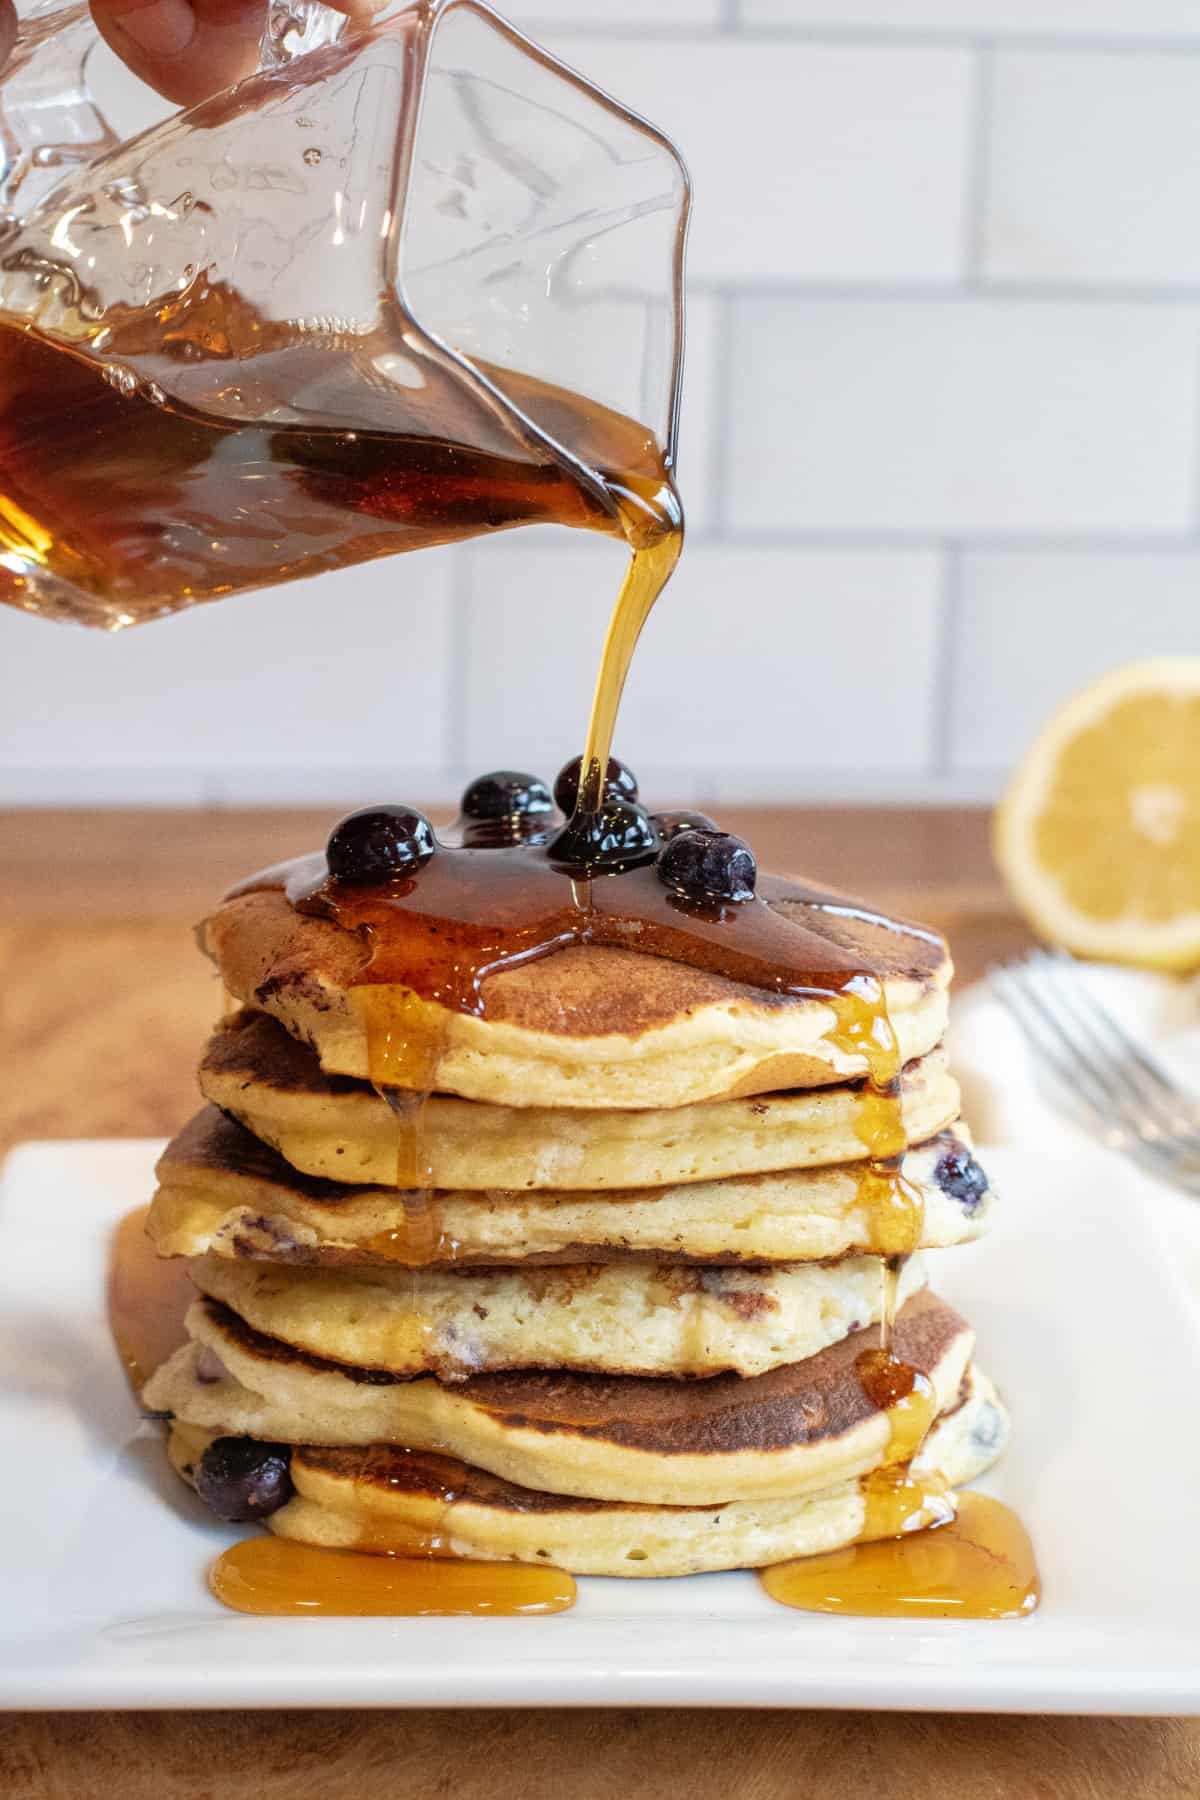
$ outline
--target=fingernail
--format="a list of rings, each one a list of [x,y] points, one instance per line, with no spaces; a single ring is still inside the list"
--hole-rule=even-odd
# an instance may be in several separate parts
[[[115,16],[113,22],[144,52],[153,56],[174,56],[186,49],[195,35],[196,23],[195,14],[189,0],[149,0],[148,4],[131,6]]]

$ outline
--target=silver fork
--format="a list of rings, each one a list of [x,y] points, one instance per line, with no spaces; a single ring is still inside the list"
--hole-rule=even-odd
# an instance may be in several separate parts
[[[1200,1194],[1200,1100],[1180,1088],[1145,1047],[1139,1044],[1078,976],[1076,963],[1068,954],[1038,950],[1018,962],[991,970],[991,985],[1021,1029],[1037,1062],[1048,1074],[1066,1102],[1105,1145],[1129,1156],[1150,1172],[1190,1192]]]

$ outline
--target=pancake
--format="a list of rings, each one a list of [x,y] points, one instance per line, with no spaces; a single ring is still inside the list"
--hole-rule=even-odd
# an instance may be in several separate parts
[[[431,1169],[431,1186],[444,1190],[544,1189],[579,1190],[664,1186],[729,1176],[858,1162],[863,1156],[868,1103],[860,1083],[663,1109],[609,1110],[497,1106],[434,1093],[422,1112],[422,1149]],[[345,1183],[393,1186],[396,1178],[397,1124],[387,1104],[366,1083],[321,1072],[316,1056],[263,1015],[244,1011],[222,1022],[208,1043],[198,1074],[203,1095],[305,1174]],[[923,1143],[954,1122],[960,1095],[940,1049],[905,1067],[901,1089],[903,1123],[910,1143]]]
[[[208,1257],[189,1269],[201,1292],[225,1304],[254,1329],[297,1349],[343,1364],[401,1375],[436,1374],[442,1381],[461,1380],[483,1371],[534,1368],[637,1375],[708,1376],[730,1370],[749,1376],[807,1358],[880,1317],[881,1287],[878,1258],[755,1270],[660,1268],[647,1264],[472,1272],[317,1270]],[[903,1301],[926,1283],[923,1262],[909,1258],[900,1280]]]
[[[803,1496],[729,1502],[719,1506],[658,1508],[559,1496],[520,1487],[446,1458],[373,1445],[364,1451],[297,1447],[290,1461],[296,1496],[265,1522],[280,1536],[323,1547],[411,1554],[415,1538],[441,1537],[456,1555],[483,1560],[542,1561],[584,1576],[659,1577],[762,1565],[840,1548],[863,1538],[866,1510],[858,1479]],[[940,1474],[952,1488],[976,1477],[1001,1454],[1008,1436],[1008,1417],[988,1378],[972,1364],[952,1409],[936,1421],[912,1465],[915,1475]],[[212,1432],[175,1425],[168,1450],[175,1469],[189,1482]]]
[[[783,995],[634,950],[580,943],[485,977],[480,988],[484,1017],[425,1003],[423,1023],[437,1042],[427,1085],[440,1091],[508,1107],[659,1108],[856,1079],[868,1073],[863,1052],[838,1044],[838,1021],[830,1002],[809,996]],[[364,982],[373,952],[367,938],[323,918],[297,913],[277,887],[229,897],[201,927],[200,939],[232,996],[276,1017],[298,1039],[313,1046],[326,1073],[365,1079],[370,1075],[366,1026],[352,995]],[[927,1054],[944,1035],[951,964],[945,943],[933,933],[870,914],[832,897],[824,905],[785,884],[764,882],[762,891],[775,912],[807,927],[796,936],[805,947],[814,942],[847,967],[860,966],[878,976],[904,1061]]]
[[[439,1265],[569,1264],[650,1260],[659,1263],[757,1264],[830,1259],[872,1249],[871,1218],[859,1200],[859,1165],[792,1170],[651,1188],[584,1190],[446,1190],[436,1194],[434,1238],[412,1231],[403,1190],[353,1185],[301,1174],[240,1125],[209,1105],[186,1126],[161,1157],[148,1229],[161,1255],[193,1257],[210,1251],[224,1258],[385,1267],[404,1259],[406,1242],[414,1241],[413,1260]],[[995,1198],[971,1152],[969,1133],[959,1124],[908,1152],[902,1168],[924,1197],[923,1247],[942,1247],[974,1239],[987,1228]]]
[[[857,1357],[878,1344],[875,1331],[854,1333],[811,1358],[750,1378],[722,1374],[703,1381],[520,1372],[484,1375],[450,1386],[427,1376],[408,1380],[313,1357],[254,1331],[222,1304],[204,1299],[187,1312],[188,1343],[154,1374],[143,1393],[145,1405],[193,1426],[284,1443],[348,1446],[389,1443],[420,1451],[439,1450],[519,1485],[593,1498],[685,1505],[795,1496],[864,1474],[884,1461],[890,1433],[889,1417],[869,1400],[856,1374]],[[939,1413],[952,1404],[970,1357],[974,1334],[954,1310],[926,1290],[913,1296],[896,1316],[895,1354],[928,1375]]]

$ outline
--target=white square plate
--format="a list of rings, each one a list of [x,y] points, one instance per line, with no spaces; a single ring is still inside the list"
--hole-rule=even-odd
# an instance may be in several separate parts
[[[241,1532],[216,1525],[166,1468],[159,1428],[139,1422],[106,1331],[104,1292],[108,1234],[116,1218],[149,1195],[155,1146],[143,1142],[25,1145],[10,1158],[1,1199],[4,1251],[0,1283],[0,1705],[34,1708],[664,1704],[1152,1713],[1200,1712],[1200,1333],[1157,1232],[1157,1192],[1125,1166],[1098,1153],[1062,1159],[993,1150],[986,1161],[1005,1197],[996,1230],[980,1245],[938,1257],[937,1284],[977,1324],[981,1360],[1001,1385],[1014,1411],[1014,1445],[986,1486],[1019,1509],[1035,1537],[1044,1583],[1044,1604],[1032,1619],[1009,1622],[891,1622],[806,1615],[773,1605],[748,1573],[659,1581],[580,1580],[578,1607],[563,1616],[530,1619],[268,1620],[227,1613],[206,1591],[206,1564]]]

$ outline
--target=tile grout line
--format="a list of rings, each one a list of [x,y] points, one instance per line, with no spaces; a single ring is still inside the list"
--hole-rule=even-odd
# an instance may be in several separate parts
[[[830,304],[861,301],[867,303],[961,303],[964,299],[985,298],[1019,303],[1136,305],[1169,308],[1200,305],[1200,283],[1092,283],[1051,280],[1043,282],[992,277],[972,287],[957,279],[903,281],[890,278],[850,280],[825,277],[753,276],[738,280],[695,275],[688,278],[689,291],[703,297],[731,297]]]
[[[945,540],[947,525],[941,522],[907,529],[872,527],[753,527],[724,524],[719,530],[713,524],[688,529],[688,545],[695,549],[723,546],[751,550],[785,550],[828,549],[867,553],[938,548]],[[1138,556],[1200,552],[1200,530],[1107,532],[1094,530],[997,530],[958,528],[965,548],[996,553],[1076,554],[1099,553]],[[500,557],[521,553],[522,544],[511,541],[488,544],[488,553]]]
[[[719,297],[714,344],[711,351],[712,402],[710,409],[710,442],[707,448],[707,466],[705,473],[710,524],[704,539],[720,542],[726,536],[728,527],[731,437],[735,399],[733,377],[734,344],[733,335],[734,295],[730,293]]]
[[[689,544],[695,548],[723,546],[753,550],[840,550],[863,553],[935,549],[945,542],[945,526],[936,524],[907,530],[864,527],[724,527],[719,531],[703,527],[689,533]],[[1200,530],[1131,533],[1084,531],[972,531],[968,528],[961,540],[964,548],[1000,553],[1075,554],[1099,553],[1141,556],[1200,551]]]
[[[1191,464],[1189,486],[1191,501],[1190,514],[1193,531],[1200,532],[1200,358],[1198,358],[1197,372],[1193,379],[1193,405],[1188,456]],[[1200,324],[1197,329],[1200,333]]]
[[[958,49],[978,45],[988,49],[1011,49],[1027,53],[1200,55],[1200,31],[1177,33],[1034,31],[1003,32],[931,27],[907,29],[880,24],[843,26],[835,24],[757,25],[745,18],[740,0],[719,0],[716,23],[676,26],[633,18],[617,23],[595,14],[568,20],[538,17],[535,10],[520,28],[564,41],[589,37],[610,37],[632,41],[660,41],[711,44],[733,34],[753,44],[897,50]]]
[[[945,777],[952,772],[953,702],[954,680],[961,638],[962,616],[962,570],[963,546],[956,540],[946,540],[941,547],[941,577],[937,601],[937,635],[932,696],[933,714],[931,721],[931,758],[928,773],[934,777]]]
[[[878,24],[854,26],[804,24],[790,25],[757,25],[742,17],[738,34],[748,43],[862,47],[886,50],[962,48],[975,43],[990,49],[1012,49],[1030,53],[1133,54],[1195,55],[1200,52],[1200,32],[1152,34],[1132,32],[1115,33],[1036,31],[1003,32],[931,27],[907,29]],[[600,26],[586,27],[581,22],[568,28],[581,35]],[[703,36],[702,28],[684,35]],[[619,28],[622,34],[639,26]]]
[[[972,114],[964,185],[964,274],[969,288],[977,291],[984,283],[986,236],[991,180],[991,145],[994,114],[994,89],[995,71],[993,54],[984,44],[976,43],[973,48]]]

